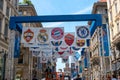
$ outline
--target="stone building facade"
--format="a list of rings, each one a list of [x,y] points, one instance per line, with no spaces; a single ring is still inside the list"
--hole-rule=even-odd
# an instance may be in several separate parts
[[[9,37],[10,30],[9,29],[9,17],[12,16],[17,16],[18,14],[18,4],[19,0],[0,0],[0,80],[4,80],[5,79],[5,75],[6,75],[8,68],[7,70],[6,62],[9,60],[7,59],[8,57],[9,52],[8,51]]]
[[[111,53],[112,51],[112,69],[113,75],[114,73],[117,77],[118,73],[120,73],[120,0],[107,0],[108,10],[109,23],[110,35],[111,51],[112,49]]]
[[[22,43],[21,46],[20,57],[18,58],[16,58],[15,63],[15,71],[14,75],[15,73],[15,78],[18,79],[27,80],[25,79],[29,80],[33,80],[31,79],[35,76],[39,79],[41,78],[41,74],[40,71],[42,70],[38,70],[37,67],[37,63],[38,59],[37,57],[33,57],[31,51],[30,53],[29,48],[24,47]],[[23,4],[19,4],[19,16],[37,16],[36,10],[35,9],[33,5],[32,4],[22,3]],[[25,27],[42,27],[42,25],[39,21],[38,23],[22,23],[22,26]]]
[[[106,76],[107,72],[110,72],[110,64],[109,57],[105,57],[103,53],[104,53],[103,50],[103,40],[101,39],[102,35],[102,28],[99,26],[97,26],[97,27],[93,33],[91,37],[90,44],[90,55],[91,71],[91,79],[94,80],[92,79],[99,80],[103,80],[102,78]],[[92,11],[92,14],[101,14],[102,16],[102,24],[108,24],[108,19],[107,8],[107,4],[106,0],[99,0],[98,2],[94,3]],[[107,64],[104,63],[107,61]],[[89,24],[91,24],[90,21]]]

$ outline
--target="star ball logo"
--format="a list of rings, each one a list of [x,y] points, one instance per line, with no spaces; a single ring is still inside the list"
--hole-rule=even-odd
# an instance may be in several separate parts
[[[82,26],[78,28],[77,31],[77,36],[80,38],[87,38],[89,35],[89,30],[86,26]]]
[[[58,40],[62,38],[63,38],[64,32],[61,28],[55,28],[51,31],[51,35],[53,39]]]

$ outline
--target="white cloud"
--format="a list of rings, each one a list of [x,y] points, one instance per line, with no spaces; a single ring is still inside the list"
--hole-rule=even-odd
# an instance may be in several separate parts
[[[89,11],[92,10],[92,5],[84,9],[77,12],[71,14],[84,14]],[[64,23],[65,22],[52,22],[54,23],[49,23],[43,27],[55,27],[60,25]]]
[[[73,13],[74,14],[83,14],[91,10],[92,10],[92,6],[90,6],[86,8],[77,12]]]

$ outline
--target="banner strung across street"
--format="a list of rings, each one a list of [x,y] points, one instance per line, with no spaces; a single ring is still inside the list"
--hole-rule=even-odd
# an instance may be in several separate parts
[[[47,57],[51,57],[52,62],[53,61],[56,61],[56,58],[66,56],[74,55],[77,61],[79,57],[77,54],[73,54],[77,51],[83,48],[86,48],[87,46],[87,44],[86,39],[90,39],[90,35],[89,28],[88,26],[77,26],[76,28],[76,32],[77,36],[75,38],[75,34],[74,32],[70,32],[64,33],[64,27],[47,28],[39,28],[23,27],[22,37],[21,42],[22,43],[24,44],[24,47],[29,47],[29,49],[32,53],[33,56],[39,57],[43,56],[42,57],[40,62],[45,63],[47,62]],[[44,49],[44,48],[48,48],[45,50]],[[46,51],[47,50],[52,50],[50,51]],[[44,55],[41,54],[44,53]],[[52,54],[53,52],[54,54],[54,55]],[[45,56],[46,58],[46,59],[44,58]],[[65,60],[62,61],[65,62]],[[50,48],[52,49],[47,49]]]

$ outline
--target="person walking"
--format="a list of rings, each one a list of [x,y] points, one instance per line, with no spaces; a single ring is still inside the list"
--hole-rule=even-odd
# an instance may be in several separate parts
[[[79,74],[78,74],[76,79],[74,80],[82,80],[82,77],[81,79]]]
[[[115,75],[113,73],[112,78],[111,80],[117,80]]]

